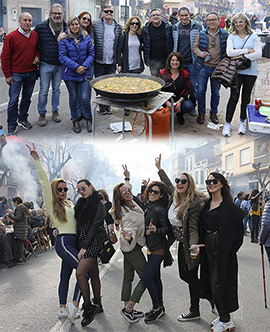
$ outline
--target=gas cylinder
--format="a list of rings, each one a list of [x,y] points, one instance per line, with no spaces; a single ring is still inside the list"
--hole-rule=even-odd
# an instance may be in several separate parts
[[[153,139],[162,139],[166,138],[169,139],[170,135],[170,111],[168,107],[165,107],[151,114],[152,122],[152,135]],[[146,118],[146,137],[149,138],[149,123],[147,115]]]

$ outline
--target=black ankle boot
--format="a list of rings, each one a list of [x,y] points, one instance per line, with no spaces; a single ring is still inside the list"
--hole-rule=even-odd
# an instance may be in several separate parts
[[[94,305],[90,302],[86,305],[83,305],[84,312],[83,315],[84,318],[83,319],[81,322],[82,327],[83,326],[86,326],[92,322],[96,313],[98,306]]]
[[[93,298],[92,300],[93,304],[98,306],[98,308],[96,312],[97,313],[102,313],[103,311],[103,309],[101,301],[101,297],[97,297],[99,298]]]

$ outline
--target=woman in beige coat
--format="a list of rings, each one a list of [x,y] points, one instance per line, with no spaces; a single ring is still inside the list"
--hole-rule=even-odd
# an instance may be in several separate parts
[[[177,320],[182,321],[194,320],[200,318],[199,303],[199,287],[198,274],[199,258],[196,252],[192,251],[192,246],[199,243],[198,226],[199,217],[205,200],[204,194],[196,189],[194,181],[191,175],[185,172],[181,173],[175,180],[176,184],[174,187],[163,169],[161,167],[161,155],[155,159],[155,164],[158,169],[158,174],[162,182],[164,182],[167,187],[168,191],[171,196],[168,213],[168,217],[172,227],[173,239],[179,241],[178,252],[178,265],[180,278],[189,285],[190,301],[191,305],[188,313],[179,315]]]
[[[144,316],[144,313],[134,309],[135,304],[139,302],[142,295],[146,288],[144,281],[142,280],[146,263],[145,257],[142,251],[142,247],[146,244],[145,234],[144,212],[134,200],[133,202],[132,188],[131,184],[128,182],[117,184],[113,190],[113,201],[112,208],[109,212],[112,216],[116,225],[120,225],[120,240],[119,238],[120,248],[124,257],[124,272],[121,295],[121,300],[124,301],[125,306],[121,311],[122,316],[131,323],[137,322],[140,318]],[[133,291],[132,290],[132,285],[135,270],[140,279]],[[126,166],[124,164],[124,174],[127,180],[130,178],[130,174]]]

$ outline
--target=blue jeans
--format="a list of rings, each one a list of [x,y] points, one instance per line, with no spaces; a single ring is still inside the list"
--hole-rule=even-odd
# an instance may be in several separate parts
[[[193,64],[187,64],[189,65],[184,65],[184,69],[188,71],[189,72],[190,86],[191,90],[190,99],[193,103],[194,105],[193,109],[195,107],[197,99],[198,89],[198,73]]]
[[[48,94],[49,89],[50,85],[50,82],[52,82],[52,98],[51,102],[52,106],[52,112],[58,111],[59,107],[60,92],[61,76],[61,65],[52,65],[45,62],[40,62],[40,88],[38,102],[38,110],[39,114],[46,114],[46,110]]]
[[[114,64],[102,64],[95,62],[94,65],[94,71],[95,77],[97,77],[109,74],[114,74],[116,70],[116,65]]]
[[[77,116],[82,118],[83,114],[81,106],[81,102],[79,99],[77,106]],[[93,78],[94,72],[94,65],[93,63],[90,67],[89,83],[90,84],[90,82]],[[91,95],[92,89],[91,84],[90,86],[90,111],[91,109]]]
[[[248,216],[250,215],[246,215],[243,220],[244,228],[244,235],[247,231],[247,223],[251,232],[252,226],[252,221],[250,217]]]
[[[220,85],[217,81],[212,79],[211,77],[215,67],[211,67],[203,65],[198,75],[198,93],[197,97],[198,103],[198,108],[199,114],[205,114],[206,110],[206,93],[208,80],[210,77],[211,91],[211,99],[210,108],[211,106],[210,113],[215,115],[218,111],[218,107],[220,98],[219,90],[220,92]]]
[[[91,119],[92,117],[90,103],[90,88],[89,81],[83,80],[85,81],[77,81],[65,80],[65,83],[67,87],[69,94],[69,103],[71,115],[71,119],[73,120],[77,118],[82,115],[83,117],[87,119]],[[77,111],[78,105],[79,101],[81,106],[80,108],[82,114],[79,115]]]
[[[189,97],[187,100],[183,101],[183,103],[181,105],[181,112],[182,114],[189,113],[194,109],[196,103],[194,104],[191,100],[191,95],[189,100]]]
[[[149,255],[148,256],[148,261],[145,268],[144,273],[143,279],[149,292],[151,299],[152,299],[153,309],[158,309],[163,306],[163,298],[162,294],[163,292],[163,288],[161,280],[160,267],[164,257],[163,255],[159,255],[151,254]]]
[[[8,125],[8,129],[12,129],[16,128],[17,124],[17,120],[22,121],[27,120],[28,116],[28,112],[31,102],[31,98],[34,88],[37,77],[36,71],[31,72],[23,73],[12,73],[13,83],[9,88],[9,100],[7,114],[8,112],[7,121]],[[18,110],[18,101],[21,90],[22,88],[22,96],[19,108]]]
[[[57,254],[62,260],[61,270],[60,275],[60,281],[58,290],[60,305],[67,304],[67,297],[69,285],[69,282],[73,269],[76,269],[78,264],[78,259],[77,257],[78,251],[76,247],[76,235],[70,234],[60,235],[56,238],[55,249]],[[80,293],[79,288],[77,282],[74,290],[73,301],[79,302],[80,297]]]

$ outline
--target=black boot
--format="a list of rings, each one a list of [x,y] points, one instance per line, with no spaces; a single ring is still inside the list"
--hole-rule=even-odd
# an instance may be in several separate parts
[[[103,311],[103,309],[101,301],[101,297],[97,298],[93,298],[93,300],[92,298],[93,304],[98,306],[98,308],[96,312],[97,313],[102,313]]]
[[[83,315],[84,318],[83,319],[81,322],[82,327],[83,326],[86,326],[92,322],[96,313],[98,306],[94,305],[90,302],[86,305],[83,305],[84,312]]]

